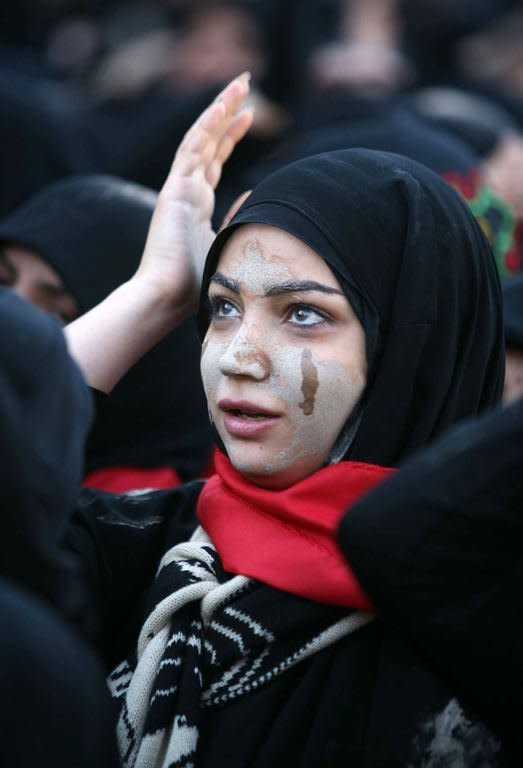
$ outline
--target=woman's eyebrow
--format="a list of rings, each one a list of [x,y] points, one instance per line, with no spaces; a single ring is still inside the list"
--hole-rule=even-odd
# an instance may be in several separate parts
[[[344,295],[343,291],[311,280],[300,280],[296,281],[288,281],[272,285],[266,288],[263,295],[267,297],[282,295],[288,293],[314,291],[318,291],[327,294]],[[240,282],[227,277],[220,272],[216,272],[211,278],[210,283],[216,283],[236,294],[240,294]]]
[[[239,281],[229,278],[217,271],[210,279],[210,284],[214,283],[218,284],[236,294],[240,294],[240,285]]]
[[[270,286],[264,292],[264,296],[276,296],[288,293],[311,291],[318,291],[327,294],[335,294],[344,296],[343,291],[311,280],[304,280],[300,281],[290,281]]]

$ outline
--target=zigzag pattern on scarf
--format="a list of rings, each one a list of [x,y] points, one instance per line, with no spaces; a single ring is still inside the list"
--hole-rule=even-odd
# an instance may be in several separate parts
[[[204,543],[190,542],[173,547],[163,558],[151,594],[147,617],[139,637],[136,655],[118,666],[108,679],[112,694],[122,705],[118,726],[118,740],[123,763],[126,768],[192,768],[196,757],[201,709],[221,705],[270,682],[276,676],[371,621],[372,615],[319,604],[279,591],[242,576],[231,577],[223,571],[218,555],[208,540]]]

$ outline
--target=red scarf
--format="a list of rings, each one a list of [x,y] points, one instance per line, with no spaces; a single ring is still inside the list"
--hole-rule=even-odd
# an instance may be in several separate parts
[[[167,489],[179,486],[183,482],[173,468],[167,466],[146,468],[121,466],[110,466],[95,470],[85,476],[82,485],[113,493],[123,493],[134,490],[145,489]]]
[[[336,534],[339,523],[346,510],[359,498],[393,473],[393,469],[356,462],[343,462],[323,468],[287,489],[276,491],[262,489],[245,479],[222,453],[216,451],[215,462],[217,473],[207,481],[200,495],[197,508],[197,518],[215,546],[226,571],[251,577],[271,586],[318,602],[368,610],[372,606],[338,548]]]

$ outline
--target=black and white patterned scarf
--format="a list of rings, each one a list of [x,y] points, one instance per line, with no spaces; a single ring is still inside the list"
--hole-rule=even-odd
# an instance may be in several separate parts
[[[117,731],[120,751],[125,768],[190,768],[195,765],[201,709],[219,705],[248,693],[372,620],[372,615],[317,603],[279,591],[241,575],[232,577],[224,572],[218,554],[201,527],[189,542],[174,546],[163,557],[151,592],[147,618],[139,636],[136,653],[115,668],[108,680],[112,695],[122,703]]]

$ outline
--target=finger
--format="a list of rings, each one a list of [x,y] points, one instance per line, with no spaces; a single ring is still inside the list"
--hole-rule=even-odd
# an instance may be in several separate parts
[[[229,115],[235,114],[239,109],[247,96],[249,92],[250,73],[244,72],[229,83],[216,97],[215,102],[223,102]]]
[[[214,188],[216,188],[222,173],[223,166],[230,156],[238,142],[242,139],[249,129],[253,120],[253,112],[251,108],[242,112],[238,115],[228,131],[222,139],[219,144],[212,160],[207,166],[205,176],[210,185]]]
[[[250,108],[239,113],[231,124],[228,130],[219,143],[216,150],[214,159],[223,165],[229,158],[237,143],[241,141],[252,125],[254,114],[253,110]]]
[[[164,186],[169,186],[177,175],[187,176],[192,174],[199,167],[205,168],[212,160],[215,154],[218,143],[225,130],[224,120],[225,116],[225,109],[223,104],[213,104],[204,114],[205,119],[200,126],[199,130],[193,133],[192,140],[186,139],[177,152]]]
[[[249,108],[234,116],[228,125],[227,130],[217,131],[214,135],[210,133],[202,133],[192,146],[177,155],[171,172],[187,175],[191,174],[199,167],[207,169],[206,178],[215,187],[221,174],[216,173],[217,169],[221,171],[221,168],[231,154],[237,144],[247,132],[253,121],[253,110]],[[212,171],[208,170],[212,167]]]
[[[182,152],[190,148],[193,152],[195,147],[199,147],[206,138],[220,135],[238,110],[249,93],[249,73],[245,73],[229,83],[200,116],[186,134],[180,145],[178,152]]]
[[[200,150],[205,143],[213,138],[215,134],[219,134],[226,119],[226,106],[221,102],[213,102],[200,116],[186,134],[176,152],[174,160],[186,152],[196,152]]]
[[[204,113],[193,131],[189,135],[183,148],[193,152],[204,152],[212,142],[219,142],[229,129],[232,123],[236,120],[237,114],[248,93],[248,83],[237,80],[228,86],[223,97],[219,97]]]

